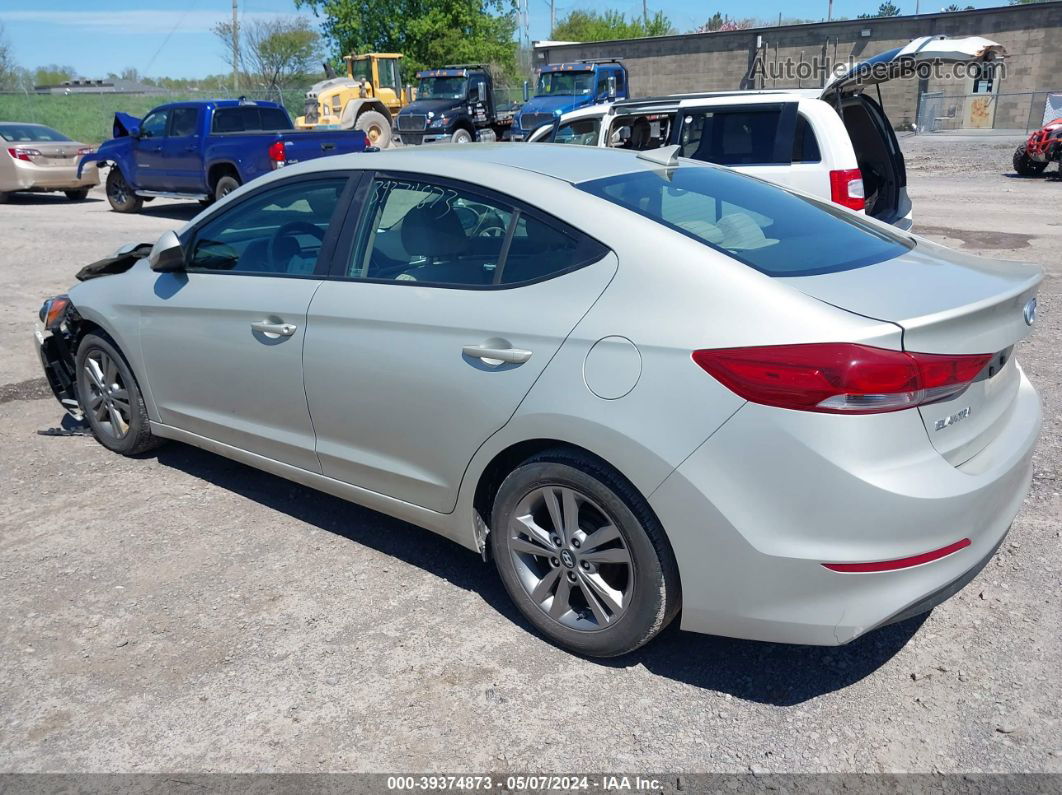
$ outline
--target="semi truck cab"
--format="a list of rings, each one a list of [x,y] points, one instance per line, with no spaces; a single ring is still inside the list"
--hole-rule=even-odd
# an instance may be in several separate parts
[[[616,59],[588,59],[570,63],[551,64],[542,68],[537,81],[534,95],[517,113],[512,126],[511,139],[515,141],[525,140],[534,130],[553,121],[554,117],[586,106],[623,99],[629,97],[629,83],[627,71],[624,65]]]
[[[496,141],[512,122],[513,110],[499,108],[490,72],[483,65],[469,64],[465,65],[453,65],[417,72],[418,84],[416,100],[401,110],[396,119],[397,134],[404,145],[415,145],[439,142],[468,143],[474,141]]]

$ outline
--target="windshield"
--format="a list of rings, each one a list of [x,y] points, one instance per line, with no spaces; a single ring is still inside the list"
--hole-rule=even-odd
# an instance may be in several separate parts
[[[371,73],[371,66],[369,58],[361,60],[354,60],[350,61],[352,76],[354,80],[365,80],[371,82],[372,78]]]
[[[719,167],[680,166],[676,169],[638,172],[581,183],[579,188],[650,219],[724,253],[770,276],[803,276],[830,273],[871,265],[900,256],[914,246],[908,239],[880,230],[848,211],[796,195],[753,178]]]
[[[554,96],[559,95],[566,96],[587,95],[592,92],[594,81],[594,72],[546,72],[541,74],[538,80],[535,96]]]
[[[72,140],[57,131],[42,125],[26,124],[0,124],[0,137],[9,142],[47,142],[54,141],[59,142]]]
[[[461,99],[466,96],[467,78],[452,76],[450,77],[439,77],[421,78],[418,85],[417,99]]]

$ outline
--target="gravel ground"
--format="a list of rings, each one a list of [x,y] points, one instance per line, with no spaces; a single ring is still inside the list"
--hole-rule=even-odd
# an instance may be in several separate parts
[[[38,437],[36,429],[59,423],[57,405],[44,394],[30,340],[31,322],[42,298],[70,285],[75,270],[130,240],[147,240],[193,215],[196,207],[158,200],[137,217],[111,214],[99,191],[80,205],[50,197],[20,198],[0,209],[5,237],[0,252],[0,344],[6,384],[0,386],[0,700],[0,771],[583,771],[1062,771],[1062,645],[1060,499],[1062,394],[1059,183],[1008,175],[1013,140],[904,137],[918,230],[955,247],[1047,265],[1037,333],[1020,351],[1021,362],[1043,394],[1046,416],[1033,489],[1001,552],[971,585],[931,614],[876,632],[842,648],[793,647],[697,636],[672,628],[642,651],[608,664],[575,658],[546,644],[514,613],[494,573],[472,554],[419,529],[176,443],[138,461],[111,455],[90,439]]]

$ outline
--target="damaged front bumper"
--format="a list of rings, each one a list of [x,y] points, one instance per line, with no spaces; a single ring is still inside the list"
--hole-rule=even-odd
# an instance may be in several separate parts
[[[74,419],[83,420],[83,414],[77,396],[74,353],[76,346],[75,328],[78,317],[73,305],[67,300],[67,305],[62,311],[61,316],[54,320],[48,312],[49,306],[56,298],[47,300],[41,310],[42,318],[34,330],[34,341],[48,384],[57,400]]]

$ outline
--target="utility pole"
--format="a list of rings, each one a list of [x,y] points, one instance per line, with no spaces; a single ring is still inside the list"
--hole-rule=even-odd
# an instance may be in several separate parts
[[[647,0],[643,0],[642,4],[643,6],[643,23],[647,33],[648,31],[648,17]]]
[[[239,31],[238,8],[238,0],[232,0],[232,52],[233,72],[232,76],[234,94],[238,94],[239,90]]]
[[[827,21],[832,21],[832,16],[833,0],[828,0],[828,10]]]
[[[550,0],[550,39],[552,40],[554,36],[555,22],[556,0]]]

